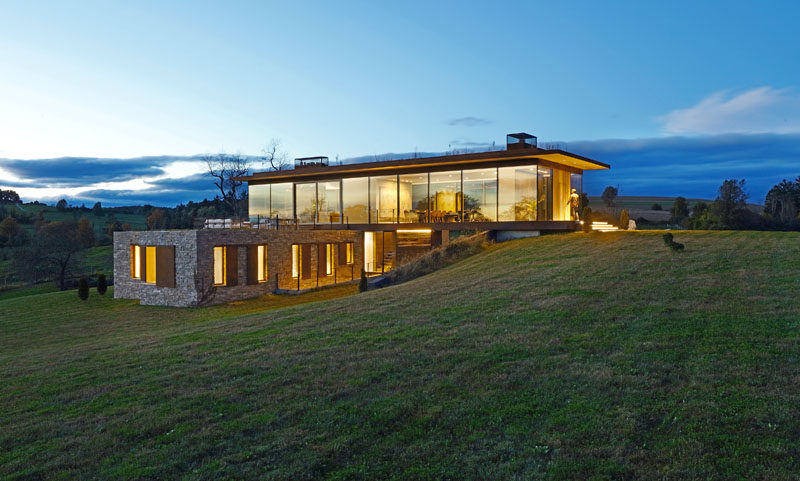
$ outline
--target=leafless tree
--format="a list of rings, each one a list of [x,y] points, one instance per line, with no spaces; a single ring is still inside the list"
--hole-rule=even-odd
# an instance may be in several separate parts
[[[288,154],[281,147],[281,141],[277,138],[272,138],[266,146],[262,150],[262,155],[260,158],[263,165],[274,171],[287,169],[290,165],[288,158]]]
[[[202,157],[207,166],[207,173],[215,179],[214,184],[219,190],[223,200],[229,207],[234,217],[238,217],[241,212],[241,206],[246,195],[246,191],[240,188],[244,183],[236,178],[248,175],[250,168],[250,159],[246,156],[238,154],[217,153],[219,154],[207,154]]]

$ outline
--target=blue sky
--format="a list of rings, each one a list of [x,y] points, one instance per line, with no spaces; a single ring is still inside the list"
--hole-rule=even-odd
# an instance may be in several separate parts
[[[620,184],[623,194],[712,196],[722,178],[748,178],[754,202],[783,177],[800,175],[797,144],[800,131],[800,63],[794,60],[800,40],[795,24],[800,15],[798,2],[378,2],[17,2],[0,0],[0,159],[0,181],[0,186],[17,188],[26,200],[64,196],[118,202],[172,203],[205,196],[192,155],[223,150],[256,155],[271,138],[279,138],[291,156],[324,155],[345,158],[394,152],[437,151],[502,141],[506,132],[529,131],[545,141],[564,141],[569,149],[612,164],[613,170],[586,182],[592,195],[606,183]],[[114,167],[98,178],[97,162]],[[90,160],[96,158],[137,158],[126,162]],[[25,162],[29,159],[56,159],[67,156],[73,159]]]

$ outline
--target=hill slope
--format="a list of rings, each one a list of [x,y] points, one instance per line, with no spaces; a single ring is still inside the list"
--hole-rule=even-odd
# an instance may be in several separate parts
[[[664,247],[659,233],[633,233],[551,236],[504,243],[441,271],[398,286],[339,299],[243,316],[232,305],[213,310],[156,308],[94,297],[83,305],[69,292],[0,301],[0,475],[24,478],[183,479],[530,479],[534,478],[683,479],[712,478],[792,479],[800,469],[799,317],[800,235],[793,233],[688,232],[676,235],[687,251],[675,254]]]

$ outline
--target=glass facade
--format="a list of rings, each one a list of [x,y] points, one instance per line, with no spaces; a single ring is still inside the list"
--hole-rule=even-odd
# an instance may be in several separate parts
[[[282,219],[294,219],[301,224],[335,224],[523,221],[570,220],[569,195],[572,188],[582,193],[582,175],[565,170],[542,167],[535,163],[528,165],[350,178],[316,182],[284,183],[250,186],[249,197],[250,218],[278,216]]]
[[[370,223],[395,223],[397,219],[398,201],[398,194],[397,175],[385,176],[370,177],[369,194],[370,205],[371,209],[370,214]]]
[[[368,189],[369,180],[366,176],[361,178],[348,178],[342,179],[342,201],[344,221],[348,223],[358,224],[369,223],[369,187]]]
[[[466,221],[497,221],[497,168],[490,168],[489,169],[467,170],[463,170],[463,183],[464,217]]]
[[[537,165],[514,167],[504,167],[498,168],[498,221],[537,221]]]

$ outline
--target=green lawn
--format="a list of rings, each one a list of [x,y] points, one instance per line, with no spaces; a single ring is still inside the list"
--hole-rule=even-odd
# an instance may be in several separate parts
[[[676,232],[687,251],[675,254],[663,246],[660,232],[547,236],[504,243],[440,271],[395,287],[334,299],[325,291],[314,293],[321,302],[273,309],[300,299],[285,295],[202,309],[158,308],[93,296],[81,303],[73,291],[0,300],[0,475],[9,479],[661,479],[796,479],[800,468],[800,233]]]

